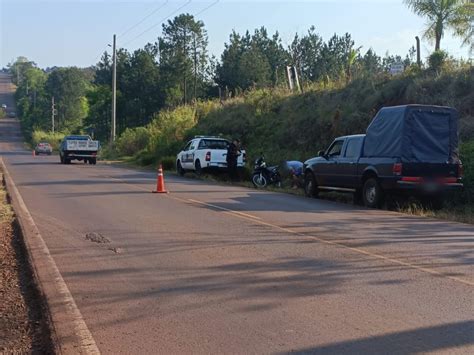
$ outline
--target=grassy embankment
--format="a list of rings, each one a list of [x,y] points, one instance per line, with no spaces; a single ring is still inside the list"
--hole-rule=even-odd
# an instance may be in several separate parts
[[[198,102],[193,106],[183,106],[167,111],[161,111],[149,125],[127,130],[121,134],[114,147],[105,150],[105,155],[113,159],[117,158],[141,166],[153,166],[160,162],[168,169],[174,168],[175,155],[187,139],[198,134],[240,138],[251,162],[262,151],[266,156],[269,163],[276,163],[288,159],[305,160],[317,154],[318,150],[324,149],[335,137],[348,134],[363,133],[377,111],[384,106],[415,103],[452,106],[460,111],[461,156],[465,166],[465,191],[448,203],[448,208],[434,215],[473,223],[474,189],[474,68],[466,67],[462,69],[448,70],[440,74],[428,70],[420,72],[410,72],[395,78],[384,75],[374,78],[360,78],[347,85],[340,83],[313,85],[300,94],[291,93],[283,89],[257,89],[221,103],[217,100]],[[411,206],[407,211],[428,214],[434,214]]]

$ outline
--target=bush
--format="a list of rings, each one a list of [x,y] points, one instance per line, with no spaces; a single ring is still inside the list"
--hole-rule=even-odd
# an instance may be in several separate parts
[[[430,55],[428,59],[428,63],[431,70],[439,71],[448,57],[448,55],[445,51],[441,50],[437,50]]]
[[[153,165],[156,163],[156,158],[153,154],[146,150],[143,150],[139,152],[134,156],[134,159],[138,165],[144,166],[148,166]]]
[[[40,130],[35,130],[32,134],[31,142],[34,148],[38,143],[43,142],[48,142],[53,148],[53,150],[57,151],[61,142],[65,136],[65,134],[60,132],[54,132],[56,133],[42,131]]]
[[[160,165],[161,164],[163,169],[166,170],[174,170],[176,166],[175,167],[176,161],[176,157],[174,156],[165,156],[167,157],[163,157],[160,161]]]
[[[474,204],[474,140],[461,144],[460,149],[460,157],[463,164],[464,172],[464,177],[463,181],[464,185],[464,190],[459,199],[459,202],[470,204]]]
[[[142,150],[147,147],[149,142],[150,136],[150,132],[144,127],[136,127],[138,128],[129,129],[127,128],[120,136],[116,141],[116,150],[119,155],[125,156],[129,156],[133,155],[137,152]]]

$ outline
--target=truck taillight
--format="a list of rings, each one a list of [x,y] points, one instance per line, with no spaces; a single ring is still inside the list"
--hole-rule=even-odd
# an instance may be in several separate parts
[[[458,166],[458,178],[461,178],[459,179],[463,178],[464,174],[464,171],[462,163],[459,163]]]
[[[211,161],[211,153],[209,150],[206,154],[205,159],[205,161],[209,161],[207,162]]]
[[[392,169],[393,176],[394,175],[400,176],[402,173],[402,163],[394,163]]]

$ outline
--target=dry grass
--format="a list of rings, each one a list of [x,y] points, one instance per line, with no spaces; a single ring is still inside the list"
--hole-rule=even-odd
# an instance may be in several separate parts
[[[3,182],[3,173],[2,175],[0,171],[0,224],[11,224],[13,221],[13,211],[10,205],[7,200],[7,194],[2,182]]]

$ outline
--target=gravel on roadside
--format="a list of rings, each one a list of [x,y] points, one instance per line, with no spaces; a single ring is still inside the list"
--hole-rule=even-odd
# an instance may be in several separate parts
[[[21,234],[16,226],[15,217],[11,207],[8,202],[6,193],[3,184],[3,177],[0,171],[0,301],[0,354],[34,353],[41,354],[49,354],[54,353],[52,345],[47,315],[41,298],[33,278],[33,274],[29,264]]]

